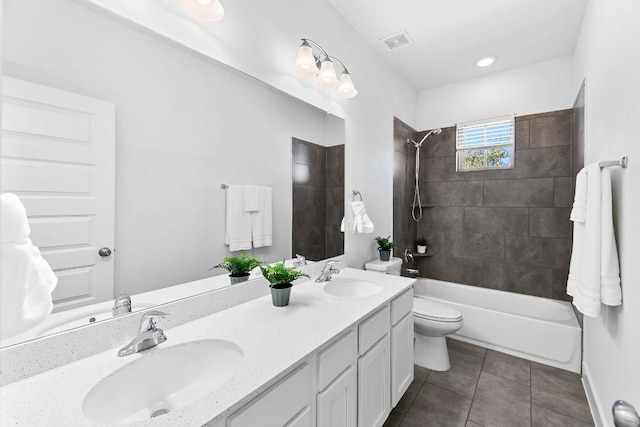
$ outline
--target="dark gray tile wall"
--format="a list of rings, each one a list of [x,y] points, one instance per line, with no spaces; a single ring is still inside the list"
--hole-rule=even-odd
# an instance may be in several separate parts
[[[516,117],[515,168],[506,170],[467,172],[455,172],[455,127],[445,128],[442,133],[426,140],[421,151],[421,189],[425,202],[436,206],[425,210],[425,218],[417,224],[415,235],[427,236],[431,243],[431,257],[417,258],[420,275],[424,277],[550,298],[566,299],[565,286],[571,248],[571,224],[568,218],[573,197],[573,178],[577,171],[572,136],[581,133],[574,126],[574,114],[571,109]],[[401,236],[402,243],[413,250],[412,227],[404,228],[407,222],[395,216],[396,212],[410,218],[406,200],[414,184],[406,144],[407,137],[417,140],[427,131],[406,135],[407,128],[396,123],[395,143],[396,175],[394,182],[394,235]]]
[[[340,231],[340,223],[344,214],[344,145],[326,147],[293,138],[292,145],[293,206],[292,225],[292,255],[301,254],[310,260],[319,260],[338,255],[343,253],[343,235]]]
[[[394,119],[394,170],[393,193],[393,238],[398,247],[394,252],[394,256],[402,256],[406,247],[414,250],[417,226],[411,217],[411,206],[413,201],[415,168],[415,148],[407,144],[407,139],[415,139],[416,131],[398,119]],[[407,266],[405,262],[402,269],[406,270]]]

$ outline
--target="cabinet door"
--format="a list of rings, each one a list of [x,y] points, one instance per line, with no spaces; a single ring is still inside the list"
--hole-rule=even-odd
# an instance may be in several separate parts
[[[413,314],[409,312],[396,326],[392,327],[391,334],[391,399],[392,407],[395,407],[413,380],[414,376],[413,362],[414,360],[414,348],[413,344],[414,338]]]
[[[311,421],[311,409],[308,407],[306,407],[290,421],[284,427],[312,427],[313,425]]]
[[[390,341],[388,333],[379,341],[364,355],[358,360],[358,427],[379,427],[383,425],[390,412]]]
[[[317,401],[317,427],[356,427],[357,423],[357,377],[355,368],[351,366],[344,372],[322,392],[318,394]]]

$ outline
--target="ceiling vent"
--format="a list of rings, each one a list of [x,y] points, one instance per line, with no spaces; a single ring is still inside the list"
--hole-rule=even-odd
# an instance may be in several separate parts
[[[379,39],[389,50],[394,50],[408,45],[412,43],[407,32],[404,30],[395,34]]]

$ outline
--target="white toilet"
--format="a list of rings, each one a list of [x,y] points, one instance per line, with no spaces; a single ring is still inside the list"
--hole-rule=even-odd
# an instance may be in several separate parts
[[[454,307],[444,303],[424,298],[414,297],[414,304],[413,308],[415,339],[414,346],[414,364],[437,371],[446,371],[450,369],[450,363],[445,336],[458,331],[463,325],[463,319],[461,313]]]
[[[414,321],[414,363],[420,366],[437,371],[446,371],[450,369],[450,364],[445,336],[458,331],[463,325],[463,319],[461,313],[455,308],[447,304],[424,298],[414,297],[413,311]],[[395,257],[387,261],[375,260],[365,264],[365,270],[394,275],[400,275],[402,263],[402,259]]]

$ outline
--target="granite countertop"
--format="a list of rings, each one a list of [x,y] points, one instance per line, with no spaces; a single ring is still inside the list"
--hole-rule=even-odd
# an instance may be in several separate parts
[[[224,419],[290,372],[305,358],[411,286],[415,280],[346,268],[334,280],[349,278],[376,281],[384,288],[379,294],[361,298],[340,298],[331,296],[322,290],[324,285],[309,281],[293,286],[290,306],[279,308],[272,306],[270,294],[165,331],[169,340],[159,346],[127,357],[117,357],[118,347],[95,355],[7,385],[0,389],[0,415],[3,425],[36,425],[87,426],[96,424],[85,416],[82,409],[83,400],[94,385],[114,371],[131,362],[166,347],[200,339],[220,339],[230,341],[240,346],[244,354],[240,367],[223,385],[202,399],[162,416],[133,423],[128,425],[169,425],[200,426],[210,421]],[[162,318],[157,324],[162,328]]]

